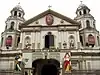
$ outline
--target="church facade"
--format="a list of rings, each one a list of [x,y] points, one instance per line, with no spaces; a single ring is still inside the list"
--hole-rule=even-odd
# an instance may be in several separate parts
[[[100,36],[99,32],[96,28],[95,24],[95,20],[93,16],[90,14],[90,10],[86,5],[82,4],[80,4],[76,11],[76,17],[73,19],[67,17],[50,9],[49,9],[30,19],[26,21],[24,18],[25,13],[23,9],[22,9],[20,5],[18,5],[11,10],[11,15],[7,18],[4,32],[1,33],[1,40],[0,59],[0,70],[6,71],[15,70],[15,64],[16,66],[15,60],[15,58],[17,55],[21,55],[22,59],[23,63],[24,61],[23,73],[26,75],[44,75],[48,74],[49,75],[54,74],[58,75],[58,74],[62,75],[68,73],[65,70],[64,60],[66,53],[70,53],[70,59],[69,57],[71,68],[70,74],[76,71],[78,71],[92,72],[90,73],[100,70]],[[96,75],[95,72],[94,74],[90,74],[92,75]]]

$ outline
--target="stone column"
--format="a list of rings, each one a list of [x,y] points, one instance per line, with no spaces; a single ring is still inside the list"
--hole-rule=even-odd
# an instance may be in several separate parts
[[[60,61],[60,75],[64,75],[64,72],[63,65],[62,61]]]

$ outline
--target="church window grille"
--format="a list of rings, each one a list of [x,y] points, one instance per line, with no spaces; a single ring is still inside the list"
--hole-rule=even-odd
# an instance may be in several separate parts
[[[90,26],[90,23],[88,19],[86,22],[87,28],[91,27]]]
[[[84,8],[83,13],[86,14],[86,10]]]
[[[12,36],[8,36],[6,39],[6,45],[7,47],[11,47],[12,45]]]
[[[14,16],[17,16],[17,11],[15,11],[14,14]]]

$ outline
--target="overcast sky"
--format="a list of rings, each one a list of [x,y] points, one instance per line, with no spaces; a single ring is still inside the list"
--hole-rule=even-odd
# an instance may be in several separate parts
[[[20,2],[21,7],[24,9],[25,13],[25,19],[27,20],[37,15],[42,12],[47,10],[49,5],[53,6],[51,8],[51,9],[61,14],[73,19],[76,15],[75,13],[78,6],[79,6],[80,2],[80,0],[1,0],[0,5],[0,33],[4,31],[5,27],[5,22],[7,18],[11,15],[10,12],[12,9],[14,7]],[[94,17],[96,21],[96,26],[97,30],[99,30],[100,32],[100,17],[99,19],[100,15],[100,1],[98,0],[83,0],[83,4],[87,5],[91,10],[91,12],[90,12]]]

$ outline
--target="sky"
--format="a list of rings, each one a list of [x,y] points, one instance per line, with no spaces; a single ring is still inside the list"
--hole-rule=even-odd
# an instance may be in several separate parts
[[[42,12],[46,11],[47,9],[48,11],[48,7],[49,5],[53,7],[49,8],[59,13],[68,17],[72,19],[74,19],[75,15],[76,17],[75,11],[76,13],[76,10],[80,4],[82,2],[80,2],[81,0],[1,0],[0,5],[0,33],[4,31],[6,23],[5,25],[5,23],[6,19],[11,15],[10,11],[20,2],[20,6],[22,7],[25,12],[25,14],[24,18],[27,20],[41,13]],[[98,0],[82,0],[84,2],[82,3],[89,7],[91,11],[90,12],[94,17],[96,21],[96,27],[99,32],[100,30],[100,21],[99,23],[100,19],[100,1]]]

